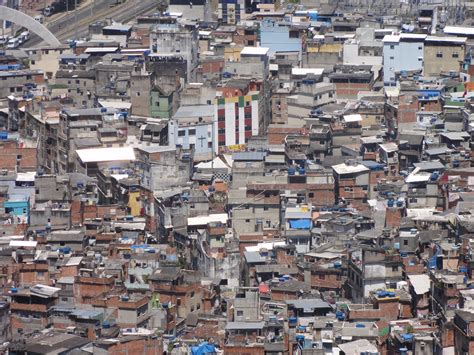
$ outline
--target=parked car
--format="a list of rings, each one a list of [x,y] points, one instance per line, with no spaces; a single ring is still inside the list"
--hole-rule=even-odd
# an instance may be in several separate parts
[[[15,49],[19,47],[20,43],[19,39],[17,38],[13,38],[9,40],[7,44],[7,48],[11,49]]]
[[[43,11],[44,16],[48,17],[54,14],[54,7],[51,6],[47,6]]]
[[[20,36],[22,39],[22,41],[23,43],[27,41],[28,39],[29,41],[30,35],[29,31],[23,31],[20,35]]]
[[[35,20],[42,24],[44,21],[44,16],[42,15],[36,15],[34,18]]]

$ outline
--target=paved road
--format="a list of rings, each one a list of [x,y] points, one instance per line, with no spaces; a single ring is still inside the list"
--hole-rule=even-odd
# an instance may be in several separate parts
[[[108,18],[118,22],[124,22],[129,21],[135,17],[146,12],[150,11],[156,7],[156,0],[128,0],[122,4],[112,5],[111,0],[96,0],[86,6],[77,10],[77,12],[72,12],[47,25],[48,29],[62,42],[72,38],[80,38],[86,36],[88,32],[88,28],[89,24]],[[25,45],[25,47],[35,47],[42,43],[41,39],[36,36],[33,36]]]

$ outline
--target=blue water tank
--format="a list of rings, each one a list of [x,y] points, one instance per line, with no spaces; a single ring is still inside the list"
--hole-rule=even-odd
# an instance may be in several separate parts
[[[304,335],[298,334],[295,336],[296,341],[301,342],[299,341],[304,341],[305,338]]]
[[[430,180],[432,181],[436,181],[439,177],[439,173],[437,172],[433,172],[431,175]]]
[[[365,325],[361,323],[357,323],[356,326],[356,328],[365,328]]]
[[[11,289],[11,293],[17,293],[18,291],[19,290],[15,287],[12,287]]]
[[[304,168],[300,168],[299,170],[299,174],[301,175],[305,175],[305,169]]]
[[[296,171],[293,167],[289,167],[291,168],[288,168],[288,175],[290,176],[294,176]]]
[[[454,168],[456,168],[460,166],[460,164],[459,160],[453,160],[453,163],[452,164]]]
[[[340,321],[341,321],[345,320],[345,316],[344,312],[340,311],[336,311],[336,318]]]
[[[391,199],[390,198],[387,202],[387,206],[389,207],[393,207],[394,205],[394,201]]]
[[[106,107],[102,107],[100,110],[101,113],[103,113],[107,112],[107,108]]]
[[[297,318],[295,317],[289,317],[288,320],[290,326],[296,326],[297,322]]]

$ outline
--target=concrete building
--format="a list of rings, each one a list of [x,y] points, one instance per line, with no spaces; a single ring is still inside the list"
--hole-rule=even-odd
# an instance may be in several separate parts
[[[340,201],[345,201],[355,207],[364,209],[367,203],[369,187],[369,168],[356,162],[348,162],[333,166],[336,192],[336,198]]]
[[[275,22],[271,20],[261,21],[260,28],[260,46],[269,48],[269,53],[274,54],[280,52],[296,52],[300,53],[302,51],[303,37],[304,32],[290,23],[282,22]]]
[[[183,63],[184,72],[178,74],[188,82],[192,82],[195,74],[195,69],[197,65],[198,53],[198,32],[196,27],[191,25],[189,26],[173,24],[160,24],[155,27],[151,34],[150,43],[150,48],[152,52],[152,61],[155,63],[165,61],[170,63],[174,61],[177,64]],[[174,75],[174,70],[167,67],[168,75]],[[156,72],[159,78],[161,73]]]
[[[213,146],[212,136],[215,117],[215,108],[211,105],[195,105],[191,106],[181,106],[170,121],[168,130],[169,134],[169,144],[175,146],[193,150],[196,157],[207,158],[211,157]]]
[[[218,143],[213,146],[216,153],[222,147],[246,144],[250,137],[258,135],[263,128],[264,122],[264,99],[263,84],[261,81],[246,79],[232,79],[225,82],[218,88],[215,109],[216,118],[214,121],[214,140]]]
[[[424,52],[423,74],[426,76],[436,76],[440,74],[445,74],[460,73],[461,65],[464,62],[465,56],[467,37],[446,37],[428,36],[425,41]]]
[[[382,45],[381,41],[375,39],[375,29],[371,28],[358,28],[355,33],[355,37],[344,42],[343,47],[343,64],[348,65],[371,65],[381,67],[382,65]]]
[[[218,5],[218,18],[221,22],[225,24],[234,25],[238,23],[243,19],[245,12],[245,1],[241,0],[219,0]]]
[[[423,70],[424,46],[427,35],[419,34],[402,34],[398,35],[388,35],[383,38],[383,75],[384,85],[389,86],[395,85],[398,75],[402,76],[406,75],[406,72],[420,72]]]

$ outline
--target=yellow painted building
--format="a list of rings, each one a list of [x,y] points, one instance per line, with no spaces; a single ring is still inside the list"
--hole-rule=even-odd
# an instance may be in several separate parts
[[[135,216],[133,217],[140,216],[141,209],[140,194],[140,192],[138,191],[129,191],[129,198],[128,203],[127,205],[130,210],[130,215]]]

